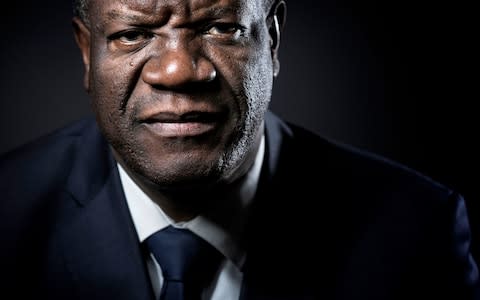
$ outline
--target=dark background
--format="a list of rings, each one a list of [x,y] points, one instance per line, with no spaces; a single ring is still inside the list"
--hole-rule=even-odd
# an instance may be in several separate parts
[[[474,234],[480,237],[480,194],[477,187],[479,165],[476,126],[476,109],[478,77],[474,66],[475,40],[479,39],[474,24],[473,5],[463,1],[448,2],[428,1],[338,0],[288,0],[288,20],[282,40],[280,57],[282,62],[280,76],[276,82],[272,109],[285,118],[328,137],[370,150],[403,163],[461,192],[466,198]],[[69,0],[39,1],[30,0],[17,2],[1,9],[0,60],[0,154],[89,113],[88,99],[82,87],[82,67],[79,53],[74,43],[70,25],[71,13]],[[476,251],[480,253],[479,237],[474,245]]]

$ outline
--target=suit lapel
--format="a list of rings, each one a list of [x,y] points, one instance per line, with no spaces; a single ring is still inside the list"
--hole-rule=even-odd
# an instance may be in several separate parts
[[[305,148],[297,147],[297,143],[302,142],[301,132],[295,131],[269,112],[266,116],[266,153],[257,192],[251,208],[243,244],[247,254],[244,269],[244,276],[240,300],[290,300],[331,299],[331,291],[335,276],[336,262],[335,257],[336,247],[335,238],[331,238],[329,218],[320,216],[331,214],[335,215],[338,211],[335,207],[332,190],[336,190],[335,179],[331,175],[327,153],[314,153],[317,160],[327,156],[321,164],[323,168],[318,170],[316,176],[304,176],[301,172],[302,166],[297,165],[298,157],[315,157],[310,153],[304,153]],[[321,212],[311,208],[319,196],[323,199]],[[323,246],[313,245],[309,243],[314,237],[326,242]],[[317,272],[315,276],[309,276],[313,269]]]
[[[74,200],[75,204],[71,206],[70,219],[62,229],[60,240],[64,250],[65,263],[74,280],[74,284],[81,299],[153,299],[152,288],[148,277],[139,242],[130,216],[114,159],[112,158],[108,145],[101,136],[94,124],[80,141],[76,159],[68,183],[67,190]]]
[[[255,198],[249,213],[249,221],[246,229],[247,231],[245,238],[242,242],[247,250],[247,254],[245,264],[243,268],[244,277],[243,278],[240,296],[240,300],[271,300],[276,299],[280,300],[285,298],[278,298],[279,294],[272,292],[276,290],[267,286],[263,280],[258,278],[262,276],[257,273],[265,271],[256,260],[258,248],[249,246],[256,244],[256,235],[258,222],[256,221],[258,213],[258,207],[266,200],[264,196],[269,188],[272,180],[272,174],[275,174],[280,153],[280,146],[282,142],[282,134],[280,124],[275,116],[271,113],[267,113],[265,121],[265,130],[266,144],[264,160]]]

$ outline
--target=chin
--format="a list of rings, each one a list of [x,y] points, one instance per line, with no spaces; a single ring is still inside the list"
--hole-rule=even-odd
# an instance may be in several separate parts
[[[219,167],[214,164],[197,164],[185,163],[168,166],[153,166],[151,165],[147,167],[138,166],[137,173],[139,173],[157,189],[164,190],[189,190],[208,189],[218,183],[222,177],[222,173]]]

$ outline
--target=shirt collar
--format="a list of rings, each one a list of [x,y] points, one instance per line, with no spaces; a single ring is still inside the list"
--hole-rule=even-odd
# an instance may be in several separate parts
[[[236,233],[244,229],[242,228],[233,228],[226,224],[219,224],[204,216],[200,215],[186,222],[175,223],[132,179],[119,163],[117,163],[121,181],[129,210],[140,242],[142,242],[152,234],[170,225],[178,227],[187,228],[208,242],[226,257],[232,261],[237,267],[241,268],[243,264],[245,255],[243,251],[238,245]],[[236,218],[234,224],[243,226],[248,208],[256,193],[265,151],[265,137],[263,136],[253,165],[234,190],[233,194],[228,197],[224,203],[228,203],[234,200],[238,201],[233,218]]]

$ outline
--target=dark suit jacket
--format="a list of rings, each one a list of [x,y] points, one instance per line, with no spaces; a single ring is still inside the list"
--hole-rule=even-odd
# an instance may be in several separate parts
[[[406,168],[369,154],[330,142],[292,125],[287,125],[269,113],[266,120],[266,154],[258,190],[250,215],[247,232],[243,241],[248,253],[241,299],[436,299],[474,299],[473,293],[478,283],[478,271],[469,251],[470,236],[464,203],[460,196],[440,185]],[[13,292],[15,299],[107,299],[153,300],[152,290],[135,230],[127,208],[115,162],[104,139],[91,118],[80,122],[9,154],[4,155],[0,161],[0,213],[1,247],[0,251],[1,293]]]

